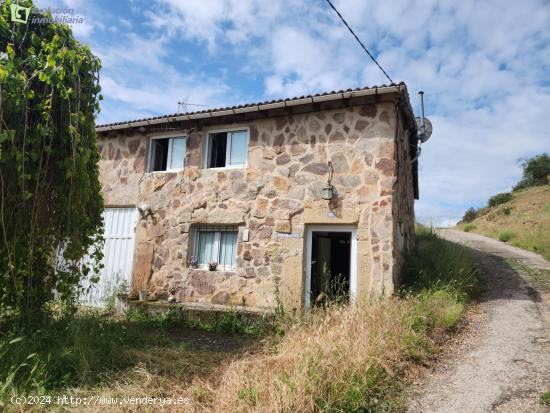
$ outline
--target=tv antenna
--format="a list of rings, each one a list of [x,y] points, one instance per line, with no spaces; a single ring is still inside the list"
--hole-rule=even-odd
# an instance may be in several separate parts
[[[424,115],[424,92],[420,90],[419,95],[421,111],[421,117],[416,117],[417,129],[417,136],[420,143],[424,143],[431,137],[433,128],[431,123]]]
[[[184,113],[188,112],[188,108],[189,106],[202,107],[208,107],[208,105],[193,103],[187,102],[188,98],[182,101],[178,101],[178,114],[180,113]]]

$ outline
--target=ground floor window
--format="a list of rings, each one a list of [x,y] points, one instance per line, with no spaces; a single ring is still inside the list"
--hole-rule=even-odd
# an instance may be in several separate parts
[[[209,226],[200,226],[196,228],[194,239],[194,256],[198,267],[207,269],[211,266],[215,266],[218,270],[235,270],[237,238],[238,230],[236,226]]]

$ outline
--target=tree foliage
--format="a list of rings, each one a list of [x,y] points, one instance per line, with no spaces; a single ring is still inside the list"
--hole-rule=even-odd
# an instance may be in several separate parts
[[[470,207],[464,214],[462,220],[462,222],[469,223],[476,219],[478,215],[478,210],[472,207]]]
[[[494,207],[501,204],[505,203],[511,200],[512,200],[512,194],[508,192],[504,192],[506,193],[500,193],[490,197],[488,201],[488,206],[490,207]]]
[[[513,189],[516,190],[533,186],[543,185],[550,183],[549,176],[550,178],[550,156],[545,153],[530,158],[522,159],[521,164],[523,171],[523,177]]]
[[[27,323],[35,316],[45,314],[45,304],[53,299],[53,290],[65,304],[73,301],[75,290],[82,273],[87,273],[91,264],[80,264],[80,259],[86,254],[99,259],[103,204],[98,176],[99,153],[95,133],[95,116],[99,108],[99,61],[86,46],[76,41],[69,27],[61,24],[33,24],[30,18],[26,24],[11,21],[10,6],[14,1],[8,0],[0,6],[0,288],[0,320],[14,317]],[[59,249],[63,257],[64,267],[56,270],[56,259]],[[18,0],[19,5],[32,7],[31,1]]]

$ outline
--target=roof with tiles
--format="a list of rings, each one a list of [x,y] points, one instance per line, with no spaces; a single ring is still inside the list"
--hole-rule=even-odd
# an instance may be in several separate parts
[[[266,110],[312,103],[341,99],[386,93],[403,93],[406,99],[406,104],[413,117],[405,82],[395,84],[383,85],[327,92],[290,98],[251,103],[243,104],[234,106],[181,113],[177,113],[128,121],[118,122],[96,125],[97,132],[119,129],[144,126],[173,121],[197,119],[237,114],[262,110]]]

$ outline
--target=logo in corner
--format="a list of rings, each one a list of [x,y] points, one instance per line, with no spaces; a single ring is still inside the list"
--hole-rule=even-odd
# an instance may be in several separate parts
[[[31,11],[31,7],[23,7],[16,4],[12,4],[10,5],[11,11],[11,18],[13,22],[27,23]]]

